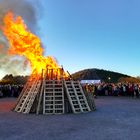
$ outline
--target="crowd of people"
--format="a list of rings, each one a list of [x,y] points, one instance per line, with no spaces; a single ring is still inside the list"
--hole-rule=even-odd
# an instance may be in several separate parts
[[[140,97],[140,84],[124,83],[116,83],[118,84],[110,83],[102,83],[98,84],[87,84],[83,85],[83,86],[86,91],[87,92],[92,93],[95,97],[100,96],[125,96],[138,97],[136,98]]]
[[[140,96],[140,84],[124,83],[116,83],[118,84],[110,83],[101,83],[97,84],[84,84],[83,87],[85,91],[94,95],[94,97],[101,96],[126,96],[135,97],[139,98]],[[18,97],[23,88],[23,85],[12,85],[8,84],[6,85],[0,85],[0,97]]]
[[[5,85],[0,85],[0,97],[18,97],[23,87],[23,85],[13,85],[7,84]]]

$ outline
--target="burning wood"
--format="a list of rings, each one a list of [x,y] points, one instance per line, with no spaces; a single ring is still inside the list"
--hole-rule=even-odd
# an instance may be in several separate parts
[[[51,69],[53,69],[53,73],[58,75],[59,78],[61,74],[60,72],[62,71],[58,71],[58,69],[62,68],[58,65],[54,58],[50,56],[46,57],[43,56],[43,48],[41,47],[41,43],[39,38],[35,35],[29,31],[23,20],[20,16],[15,17],[13,13],[9,12],[10,13],[7,13],[3,19],[4,24],[2,28],[3,33],[9,42],[9,51],[8,49],[9,54],[13,55],[17,55],[24,56],[30,63],[32,74],[36,75],[41,74],[42,70]],[[67,77],[67,73],[64,73],[64,76]]]

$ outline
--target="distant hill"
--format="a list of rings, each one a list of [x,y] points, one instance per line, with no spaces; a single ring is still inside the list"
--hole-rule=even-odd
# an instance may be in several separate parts
[[[116,72],[106,70],[93,68],[94,69],[87,69],[79,71],[73,74],[72,75],[73,78],[77,80],[90,80],[94,79],[97,80],[101,79],[99,80],[106,82],[111,82],[115,83],[118,82],[119,79],[123,77],[130,77],[130,76]]]

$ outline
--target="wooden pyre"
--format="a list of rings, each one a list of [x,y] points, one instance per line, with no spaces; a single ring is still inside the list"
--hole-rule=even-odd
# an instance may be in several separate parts
[[[47,69],[46,71],[42,71],[42,76],[30,76],[22,91],[17,100],[17,102],[15,106],[14,111],[24,113],[48,114],[55,114],[74,113],[79,113],[88,112],[95,109],[95,106],[93,96],[85,94],[85,92],[82,87],[79,81],[74,81],[71,77],[67,78],[64,78],[64,72],[63,68],[58,68],[60,69]],[[58,75],[59,72],[59,77]]]

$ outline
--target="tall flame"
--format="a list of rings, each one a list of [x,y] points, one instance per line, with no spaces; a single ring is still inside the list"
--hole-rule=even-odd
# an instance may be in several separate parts
[[[28,30],[27,27],[24,22],[20,16],[15,17],[13,13],[12,12],[8,12],[4,17],[3,20],[4,24],[2,28],[3,33],[6,37],[9,42],[10,46],[8,51],[9,53],[10,54],[23,56],[27,58],[27,60],[29,60],[31,66],[32,72],[32,73],[36,74],[40,74],[42,71],[42,69],[47,69],[45,68],[53,69],[60,68],[60,67],[52,57],[48,56],[49,57],[44,57],[43,54],[43,48],[41,47],[41,43],[39,38]]]

